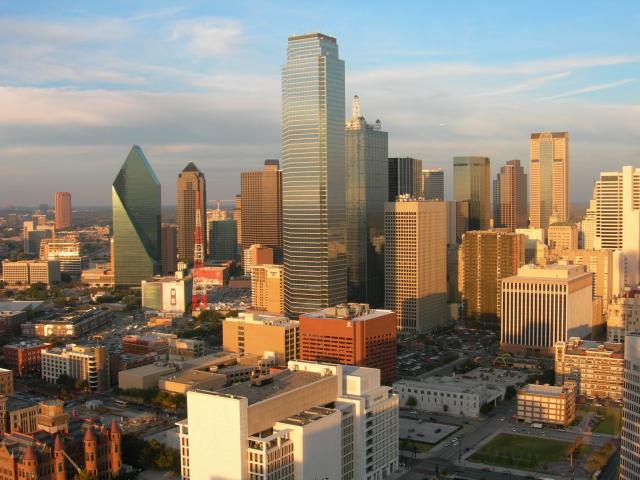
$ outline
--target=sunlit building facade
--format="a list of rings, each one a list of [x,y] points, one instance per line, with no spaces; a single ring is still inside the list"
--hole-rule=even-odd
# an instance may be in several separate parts
[[[510,160],[503,166],[502,166],[496,180],[497,190],[497,195],[494,193],[497,205],[495,205],[494,227],[499,228],[506,228],[513,231],[517,228],[526,228],[528,223],[528,219],[527,176],[524,172],[519,160]]]
[[[206,224],[206,182],[204,174],[200,171],[194,163],[190,162],[179,174],[176,184],[176,189],[177,207],[176,212],[177,226],[177,243],[178,257],[180,260],[189,264],[193,262],[194,252],[197,199],[199,199],[200,217],[200,223],[203,228]],[[203,231],[203,253],[207,252],[207,238]]]
[[[468,230],[487,230],[490,226],[490,221],[492,213],[491,206],[490,161],[489,157],[475,156],[462,156],[460,157],[454,157],[454,176],[453,183],[454,187],[453,198],[454,201],[468,201],[469,207]]]

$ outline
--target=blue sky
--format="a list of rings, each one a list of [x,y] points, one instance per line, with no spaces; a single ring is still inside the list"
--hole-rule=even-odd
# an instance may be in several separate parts
[[[640,9],[635,2],[462,2],[410,1],[404,2],[210,1],[164,2],[160,1],[60,2],[0,1],[0,203],[31,204],[50,202],[55,190],[71,190],[76,205],[109,204],[111,183],[133,142],[141,145],[163,184],[163,203],[175,203],[175,175],[191,160],[206,173],[210,199],[231,199],[239,189],[239,171],[259,168],[263,159],[280,157],[280,69],[285,59],[287,35],[318,30],[337,37],[346,68],[347,107],[353,94],[360,95],[363,113],[370,122],[378,118],[389,133],[390,154],[422,158],[425,166],[443,167],[449,175],[453,156],[467,154],[490,155],[494,172],[511,157],[528,164],[528,133],[543,130],[571,132],[571,200],[584,201],[590,197],[592,183],[600,171],[617,169],[624,164],[640,164]]]

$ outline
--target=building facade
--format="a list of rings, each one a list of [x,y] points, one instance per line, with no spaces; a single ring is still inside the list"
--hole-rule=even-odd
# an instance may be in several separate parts
[[[444,181],[445,183],[444,172],[441,168],[432,168],[428,169],[422,168],[422,190],[421,196],[426,200],[440,200],[444,201]]]
[[[640,332],[640,296],[638,290],[627,290],[618,296],[614,297],[607,307],[607,338],[609,342],[624,342],[624,338],[626,334],[631,333]]]
[[[578,247],[578,228],[576,224],[572,222],[557,222],[549,225],[547,232],[547,242],[549,249],[549,253],[557,255],[565,250],[576,250]]]
[[[79,276],[82,271],[81,245],[76,236],[58,236],[54,239],[43,239],[40,244],[40,248],[39,257],[41,261],[55,261],[59,263],[61,273],[67,273],[71,275]]]
[[[264,264],[274,264],[274,252],[273,248],[260,244],[253,244],[243,251],[242,267],[245,276],[250,276],[253,266],[256,266]]]
[[[414,198],[420,198],[422,191],[422,160],[408,157],[399,158],[388,158],[388,202],[395,202],[399,196],[403,196],[407,195]]]
[[[103,391],[109,389],[109,365],[107,348],[103,346],[83,346],[70,344],[64,347],[58,347],[42,350],[41,355],[42,366],[41,371],[43,380],[49,383],[54,383],[63,374],[77,380],[83,380],[87,382],[87,388],[91,391]]]
[[[166,313],[177,314],[183,314],[190,309],[191,305],[192,295],[193,280],[191,276],[185,277],[179,276],[156,277],[141,282],[142,296],[142,307]]]
[[[40,375],[41,369],[41,351],[50,347],[52,344],[35,341],[26,342],[10,344],[3,346],[3,354],[5,363],[13,372],[17,376],[22,377],[30,375]]]
[[[12,287],[27,287],[34,284],[43,284],[48,286],[60,282],[60,262],[52,260],[42,261],[38,261],[24,260],[12,262],[6,260],[2,262],[2,278],[3,282]]]
[[[161,229],[161,253],[162,275],[167,275],[175,273],[177,269],[177,226],[172,224],[162,224]]]
[[[517,406],[516,415],[517,419],[529,423],[538,423],[546,425],[557,425],[565,427],[571,425],[575,419],[576,403],[576,393],[574,389],[570,387],[529,384],[517,391]]]
[[[211,228],[210,237],[212,242],[210,247],[211,257],[214,261],[239,260],[238,251],[237,222],[231,219],[216,221],[210,224]]]
[[[509,160],[500,170],[497,176],[496,182],[498,193],[497,198],[496,215],[494,215],[494,227],[499,228],[506,228],[513,231],[517,228],[526,228],[528,225],[528,210],[527,177],[519,160]]]
[[[283,269],[283,265],[272,265],[265,264],[252,267],[251,278],[251,285],[252,307],[253,309],[281,315],[284,311],[284,290]]]
[[[56,192],[54,200],[55,218],[55,230],[63,230],[71,226],[71,194],[68,192]]]
[[[469,205],[468,229],[472,230],[487,230],[490,226],[490,221],[492,214],[491,204],[490,159],[487,157],[475,156],[464,156],[460,157],[454,157],[453,166],[453,201],[467,201]]]
[[[206,224],[206,180],[204,175],[193,162],[189,162],[185,168],[181,171],[176,182],[177,206],[176,212],[177,224],[177,244],[178,258],[182,261],[188,264],[192,264],[194,256],[196,213],[197,206],[199,206],[200,216],[200,224],[203,228]],[[203,254],[207,252],[207,241],[206,236],[203,232]]]
[[[620,480],[637,480],[640,476],[640,455],[638,451],[638,440],[640,436],[640,399],[637,392],[640,392],[640,333],[630,333],[625,338],[625,343],[623,393],[622,424],[620,452]]]

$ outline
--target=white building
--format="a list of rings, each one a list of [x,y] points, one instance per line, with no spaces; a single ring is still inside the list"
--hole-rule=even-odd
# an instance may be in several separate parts
[[[192,277],[187,277],[183,278],[181,273],[176,273],[176,276],[156,277],[150,280],[144,280],[141,282],[142,292],[142,307],[166,313],[182,314],[189,309],[191,304],[192,290]]]
[[[376,369],[306,362],[290,361],[287,370],[213,392],[204,390],[190,391],[187,395],[188,419],[178,422],[181,450],[182,478],[194,480],[224,479],[253,480],[282,479],[382,479],[398,468],[398,397],[387,387],[380,385],[380,372]]]
[[[623,390],[622,426],[621,439],[620,464],[620,480],[638,480],[640,476],[640,455],[638,447],[640,439],[640,397],[638,393],[640,389],[640,333],[630,333],[625,338],[625,360]]]
[[[400,380],[394,383],[393,387],[394,391],[400,398],[401,405],[429,412],[445,413],[455,416],[476,417],[480,416],[480,408],[485,404],[504,399],[506,390],[504,386],[490,384],[484,381],[473,379],[465,379],[459,376],[449,377],[438,377],[434,376],[419,380]],[[412,405],[414,399],[416,405]]]
[[[636,290],[627,290],[619,296],[615,297],[608,306],[607,313],[607,340],[610,342],[624,342],[624,338],[627,333],[631,333],[640,332],[640,291]]]
[[[77,380],[86,380],[90,391],[106,390],[109,385],[109,365],[107,348],[103,346],[82,346],[70,344],[65,347],[59,347],[41,350],[41,367],[42,379],[52,384],[62,375],[66,375]]]

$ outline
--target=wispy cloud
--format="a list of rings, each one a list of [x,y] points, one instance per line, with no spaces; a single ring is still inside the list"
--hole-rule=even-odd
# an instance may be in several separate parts
[[[239,22],[233,19],[217,18],[206,19],[188,20],[177,22],[173,29],[173,38],[177,40],[186,38],[188,47],[195,55],[203,57],[211,57],[224,56],[230,54],[239,43],[243,32],[242,28]]]
[[[570,91],[554,95],[543,97],[538,100],[540,101],[547,101],[559,99],[593,92],[615,88],[635,81],[635,79],[629,78],[611,82],[591,85]]]

